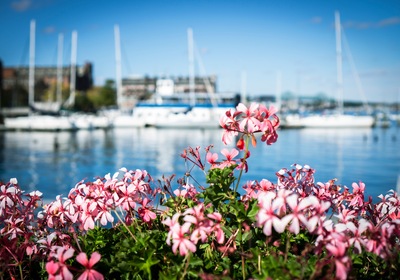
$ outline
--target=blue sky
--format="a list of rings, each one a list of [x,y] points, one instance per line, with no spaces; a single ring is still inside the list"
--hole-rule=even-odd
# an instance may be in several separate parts
[[[1,0],[0,5],[0,58],[5,66],[29,65],[29,26],[32,19],[36,19],[36,65],[57,65],[57,45],[59,32],[64,34],[64,65],[70,65],[71,34],[74,29],[78,32],[77,61],[80,65],[88,61],[94,64],[95,84],[102,85],[105,79],[115,79],[114,25],[118,23],[120,30],[122,54],[122,73],[123,77],[135,75],[166,75],[171,76],[188,75],[187,42],[187,28],[192,28],[196,45],[206,74],[218,75],[218,90],[240,92],[244,74],[246,78],[246,90],[249,95],[275,94],[278,72],[281,77],[280,81],[282,92],[290,91],[299,95],[314,95],[320,92],[334,98],[336,87],[336,64],[334,14],[336,10],[340,12],[341,20],[351,56],[343,50],[344,95],[346,100],[362,100],[362,92],[368,101],[400,102],[400,1],[380,0],[302,0],[258,0],[193,0],[123,1],[95,0]],[[360,92],[355,75],[359,77],[361,88]],[[350,56],[357,71],[352,71]],[[197,67],[196,73],[203,74]]]

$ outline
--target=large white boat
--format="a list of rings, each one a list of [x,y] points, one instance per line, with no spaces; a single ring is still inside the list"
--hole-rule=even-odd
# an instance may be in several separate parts
[[[207,93],[196,93],[194,103],[187,93],[178,94],[174,93],[174,95],[161,97],[157,102],[146,102],[140,103],[135,107],[133,115],[144,122],[146,126],[152,126],[160,128],[219,128],[219,119],[227,110],[236,106],[239,98],[229,94],[225,95],[221,93],[218,94],[218,99],[211,100]]]
[[[5,120],[4,127],[9,130],[26,130],[49,131],[57,131],[72,130],[76,130],[77,128],[71,118],[67,116],[61,116],[39,115],[32,115],[30,116],[19,117],[13,118],[6,118]]]
[[[148,100],[138,102],[133,109],[131,114],[119,114],[113,117],[113,127],[118,128],[153,126],[160,128],[219,128],[219,118],[230,108],[234,108],[239,102],[239,98],[236,94],[230,93],[214,93],[209,81],[204,81],[208,92],[195,92],[195,86],[194,63],[194,45],[192,35],[192,30],[188,29],[189,70],[189,92],[175,92],[174,81],[171,79],[161,79],[157,80],[156,91],[152,98]],[[116,50],[117,72],[117,80],[120,80],[119,45],[119,29],[116,27]],[[116,95],[122,98],[122,93]]]
[[[335,12],[336,45],[337,78],[337,92],[338,110],[332,113],[320,114],[313,114],[305,116],[297,115],[287,115],[282,121],[282,127],[293,128],[300,128],[304,127],[317,128],[344,128],[355,127],[353,128],[362,127],[373,127],[375,119],[370,115],[352,115],[344,114],[343,101],[343,93],[342,62],[342,53],[341,40],[342,28],[340,22],[340,17],[339,12]]]
[[[289,127],[293,128],[297,127],[300,128],[304,127],[313,128],[343,128],[372,127],[374,124],[374,119],[370,116],[349,115],[343,114],[337,113],[339,114],[334,114],[322,115],[312,115],[304,117],[297,115],[292,115],[286,116],[285,121],[284,119],[283,127]]]
[[[168,79],[161,79],[157,81],[157,92],[151,99],[139,102],[135,106],[131,114],[119,114],[111,118],[113,119],[112,123],[113,127],[118,128],[140,127],[151,126],[161,128],[219,128],[219,118],[230,108],[235,108],[239,101],[239,96],[229,93],[219,93],[212,97],[207,93],[196,93],[192,95],[188,93],[177,93],[173,92],[173,81]],[[171,87],[168,92],[165,88],[165,83]]]

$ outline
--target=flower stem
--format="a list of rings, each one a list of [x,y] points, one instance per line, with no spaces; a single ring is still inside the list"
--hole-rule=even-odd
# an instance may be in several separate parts
[[[184,271],[180,279],[182,280],[185,279],[185,275],[187,274],[187,269],[189,265],[190,258],[190,254],[191,253],[187,254],[185,258],[186,260]]]
[[[243,172],[244,166],[247,160],[247,157],[249,149],[249,143],[250,137],[247,133],[246,136],[245,134],[246,138],[244,141],[245,143],[244,155],[242,165],[237,181],[234,192],[235,193],[237,192],[239,185]]]
[[[242,253],[241,257],[242,265],[242,276],[243,280],[247,279],[246,278],[245,271],[245,263],[243,251],[243,247],[242,249]]]
[[[19,267],[20,279],[23,280],[24,279],[23,276],[22,265],[20,264],[17,266]]]
[[[137,242],[136,238],[135,237],[126,224],[121,218],[116,210],[114,212],[123,225],[134,240]]]

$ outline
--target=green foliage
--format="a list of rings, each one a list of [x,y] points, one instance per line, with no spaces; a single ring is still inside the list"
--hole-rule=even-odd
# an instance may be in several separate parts
[[[82,92],[79,92],[76,94],[74,107],[73,109],[77,111],[88,112],[94,112],[95,110],[95,108],[93,104],[89,98],[88,98],[87,94]]]
[[[216,168],[209,171],[207,175],[206,181],[209,185],[200,196],[204,201],[205,204],[212,203],[216,209],[220,204],[220,203],[229,201],[236,198],[238,194],[234,194],[230,187],[236,179],[233,171],[236,167],[236,165],[232,165],[223,169]]]
[[[88,98],[92,104],[93,104],[94,108],[99,109],[103,107],[112,106],[116,105],[116,93],[115,84],[113,80],[106,80],[104,85],[101,87],[94,88],[88,92]]]
[[[353,268],[350,277],[357,277],[357,279],[398,279],[400,272],[400,251],[393,255],[393,258],[383,259],[376,255],[369,252],[363,252],[360,254],[353,254],[352,256]]]

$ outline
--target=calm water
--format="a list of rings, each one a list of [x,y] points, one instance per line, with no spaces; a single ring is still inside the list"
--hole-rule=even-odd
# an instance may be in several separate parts
[[[52,133],[46,132],[0,132],[0,180],[7,181],[15,176],[25,191],[39,190],[44,193],[45,200],[53,199],[59,194],[66,196],[71,188],[82,179],[93,181],[96,176],[102,177],[108,173],[112,174],[122,167],[130,169],[145,169],[155,178],[160,178],[163,174],[167,175],[176,174],[181,177],[190,166],[185,166],[184,161],[179,156],[183,149],[189,146],[199,146],[203,147],[214,143],[216,153],[225,146],[220,142],[222,130],[179,130],[143,128],[139,129],[119,129]],[[388,129],[377,128],[369,129],[336,129],[323,130],[315,129],[281,130],[277,144],[268,146],[260,142],[256,148],[251,150],[251,156],[249,164],[249,173],[244,176],[244,181],[265,178],[275,182],[275,172],[284,167],[290,168],[293,163],[307,164],[316,169],[315,180],[325,182],[336,177],[339,183],[351,187],[352,182],[364,181],[366,185],[368,194],[374,197],[396,187],[397,178],[400,173],[400,127],[392,127]],[[195,177],[204,182],[202,172],[196,172]]]

